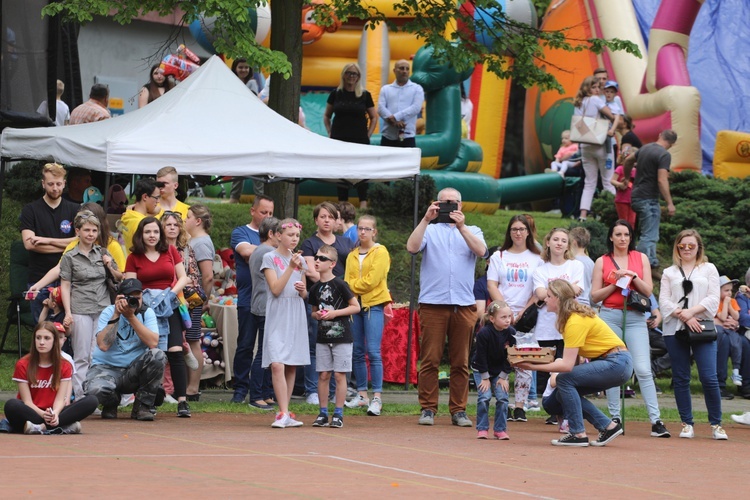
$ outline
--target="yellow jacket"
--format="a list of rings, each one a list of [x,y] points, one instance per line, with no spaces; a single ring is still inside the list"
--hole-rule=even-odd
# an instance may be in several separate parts
[[[363,308],[384,304],[392,300],[387,285],[387,277],[390,267],[390,255],[383,245],[377,244],[369,249],[360,266],[359,255],[360,247],[356,247],[347,257],[345,279],[353,293],[359,297]]]

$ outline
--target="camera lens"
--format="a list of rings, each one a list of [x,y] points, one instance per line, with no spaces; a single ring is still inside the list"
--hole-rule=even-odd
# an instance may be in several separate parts
[[[126,298],[128,306],[133,309],[134,309],[138,308],[140,304],[138,298],[131,296],[127,296]]]

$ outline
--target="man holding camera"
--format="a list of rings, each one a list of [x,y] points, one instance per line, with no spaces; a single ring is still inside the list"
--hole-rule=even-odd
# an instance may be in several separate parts
[[[124,279],[118,289],[118,294],[114,304],[103,310],[99,318],[95,346],[93,351],[91,366],[88,371],[84,388],[88,395],[95,395],[103,407],[101,416],[105,419],[117,419],[117,407],[122,394],[135,393],[136,397],[130,418],[142,421],[154,421],[154,414],[149,410],[156,405],[157,394],[161,386],[166,360],[165,353],[158,348],[159,335],[155,312],[142,304],[142,284],[138,279]]]
[[[450,361],[450,387],[449,406],[453,425],[470,428],[473,424],[465,414],[468,397],[469,353],[471,337],[476,318],[476,307],[473,291],[476,257],[486,257],[487,249],[480,227],[466,225],[462,210],[461,195],[455,188],[445,188],[438,193],[438,201],[431,204],[423,218],[409,237],[406,247],[411,254],[423,251],[420,276],[419,312],[421,333],[418,393],[422,412],[419,425],[433,425],[439,397],[438,371],[447,336]]]

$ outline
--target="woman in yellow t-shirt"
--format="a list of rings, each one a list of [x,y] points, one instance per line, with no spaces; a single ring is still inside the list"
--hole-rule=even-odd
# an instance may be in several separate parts
[[[576,301],[576,292],[571,284],[559,279],[549,282],[546,301],[548,311],[557,313],[557,330],[563,333],[564,347],[563,357],[546,364],[519,363],[516,367],[559,373],[556,382],[557,397],[562,405],[564,418],[569,422],[569,434],[551,442],[556,446],[604,446],[624,432],[622,426],[609,418],[583,396],[621,385],[633,375],[632,358],[622,341],[596,313],[592,308]],[[598,440],[589,443],[583,420],[584,416],[599,432]],[[578,364],[579,356],[589,358],[589,362]]]

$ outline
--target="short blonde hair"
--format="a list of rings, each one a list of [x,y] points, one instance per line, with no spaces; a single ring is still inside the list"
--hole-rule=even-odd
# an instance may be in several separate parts
[[[682,266],[682,260],[679,251],[678,246],[683,239],[691,236],[695,238],[698,245],[696,257],[696,263],[699,264],[708,262],[708,259],[705,253],[705,248],[700,234],[694,229],[686,229],[677,234],[673,247],[673,255],[672,253],[673,264],[677,266]]]
[[[47,173],[55,177],[61,177],[65,178],[66,174],[65,168],[61,165],[57,163],[48,163],[44,165],[42,172],[42,179]]]
[[[63,94],[65,89],[65,83],[58,79],[56,83],[56,93],[57,97],[59,97]]]
[[[178,174],[176,168],[172,166],[165,166],[158,170],[156,174],[157,179],[168,175],[172,175],[172,182],[178,182]]]

